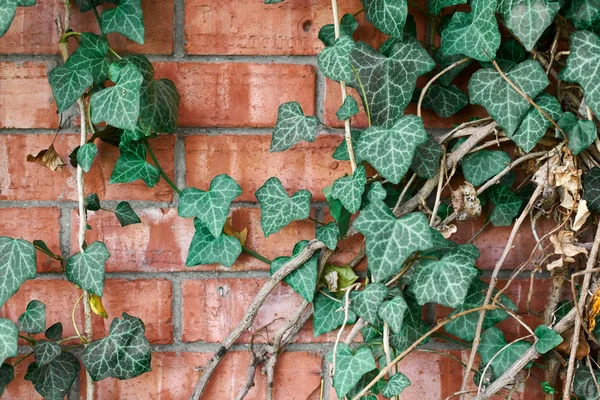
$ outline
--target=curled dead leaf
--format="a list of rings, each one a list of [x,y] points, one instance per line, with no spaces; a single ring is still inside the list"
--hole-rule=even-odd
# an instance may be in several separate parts
[[[461,185],[458,190],[452,192],[451,196],[452,206],[455,211],[458,221],[463,221],[467,219],[476,219],[481,213],[481,205],[475,189],[472,184],[465,182],[465,184]]]
[[[247,227],[240,231],[239,232],[234,230],[231,225],[232,221],[231,217],[227,218],[227,219],[223,229],[223,233],[236,238],[239,240],[242,246],[245,246],[247,238],[248,231]]]
[[[596,322],[596,318],[600,313],[600,290],[594,294],[594,295],[591,302],[588,313],[588,327],[589,331],[593,331],[595,327]]]
[[[587,200],[580,200],[577,207],[577,212],[572,227],[573,231],[578,231],[585,223],[590,214],[590,212],[587,206]]]
[[[324,283],[327,287],[329,291],[333,293],[342,291],[347,288],[353,284],[357,281],[359,277],[355,274],[352,268],[348,265],[342,266],[338,266],[327,264],[324,269],[323,273],[323,277]]]
[[[53,143],[48,149],[44,149],[34,156],[30,154],[26,157],[28,162],[37,163],[46,167],[53,171],[55,171],[60,167],[65,165],[60,156],[55,150]]]
[[[453,224],[449,224],[451,225],[444,226],[443,228],[439,229],[440,232],[445,239],[449,239],[451,236],[453,234],[457,232],[457,226]]]
[[[560,334],[563,338],[563,342],[556,347],[555,349],[560,352],[567,355],[570,354],[570,350],[571,338],[572,338],[574,329],[572,327]],[[590,346],[588,342],[585,337],[583,329],[580,332],[579,343],[577,347],[576,354],[576,359],[580,360],[587,356],[590,352]]]
[[[551,235],[550,240],[554,246],[554,254],[564,255],[568,257],[573,257],[579,254],[588,254],[587,250],[582,246],[577,243],[574,237],[574,233],[570,231],[566,231],[562,230],[558,235]]]
[[[89,295],[89,302],[91,310],[96,314],[102,317],[103,318],[108,318],[108,315],[103,305],[101,297],[91,293]]]

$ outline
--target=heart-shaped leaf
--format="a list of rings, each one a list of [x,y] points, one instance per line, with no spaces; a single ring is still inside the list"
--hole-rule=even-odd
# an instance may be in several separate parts
[[[65,397],[78,375],[80,368],[79,360],[72,353],[64,352],[56,357],[50,362],[44,365],[40,365],[36,362],[31,363],[28,368],[24,379],[32,382],[33,385],[37,392],[46,399],[58,400]]]
[[[352,96],[347,96],[342,105],[336,113],[337,118],[342,121],[347,119],[355,115],[359,112],[359,108],[358,103]]]
[[[350,62],[350,54],[355,46],[354,40],[350,36],[343,35],[336,40],[333,46],[329,46],[322,50],[318,55],[318,66],[322,73],[328,78],[337,81],[347,81],[352,79],[353,75],[352,66]]]
[[[395,396],[399,396],[403,391],[411,385],[410,380],[402,373],[398,372],[393,375],[389,380],[385,386],[382,391],[382,395],[387,398],[391,398]]]
[[[114,32],[118,32],[140,44],[144,44],[144,39],[145,31],[143,18],[143,14],[141,6],[141,0],[120,0],[117,7],[113,9],[108,9],[103,12],[101,16],[101,22],[102,32],[106,34]]]
[[[20,331],[32,334],[40,333],[46,331],[46,305],[38,300],[33,300],[28,303],[25,311],[18,319],[17,323],[19,327]]]
[[[530,346],[527,342],[521,341],[515,342],[506,347],[507,343],[501,330],[495,327],[491,327],[481,334],[481,342],[478,351],[481,357],[481,361],[482,365],[486,365],[491,362],[491,367],[495,376],[499,377],[519,359]]]
[[[345,14],[340,21],[340,36],[344,35],[347,36],[352,37],[354,33],[358,27],[358,23],[355,18],[352,14]],[[318,38],[322,41],[325,46],[332,46],[335,42],[335,30],[333,24],[328,24],[321,27],[319,31]]]
[[[402,38],[403,36],[403,31],[408,12],[407,1],[387,0],[363,0],[363,3],[365,11],[366,19],[378,29],[387,35]]]
[[[317,118],[313,116],[305,116],[302,110],[301,105],[297,102],[288,102],[280,105],[278,111],[278,116],[269,151],[274,152],[287,150],[303,140],[310,142],[315,142],[318,131],[318,126],[319,122]]]
[[[518,214],[522,206],[523,200],[504,185],[501,184],[492,186],[487,192],[489,200],[495,205],[489,217],[493,226],[510,226],[515,218]]]
[[[334,251],[337,246],[338,240],[339,235],[340,237],[340,231],[338,225],[333,222],[325,225],[319,226],[316,231],[316,239],[317,239],[325,244],[327,248]]]
[[[366,177],[366,172],[364,166],[360,165],[354,172],[353,175],[339,178],[334,182],[331,193],[331,197],[339,200],[348,211],[353,214],[359,210],[362,199],[362,195],[365,189],[365,186],[367,182]]]
[[[380,325],[380,322],[378,314],[378,310],[383,301],[388,294],[388,289],[383,283],[370,283],[363,291],[352,291],[350,294],[350,304],[351,308],[357,315],[373,325]]]
[[[61,354],[61,347],[57,343],[41,340],[36,343],[34,350],[34,354],[37,365],[41,367],[51,362],[58,356]]]
[[[535,349],[541,354],[545,354],[547,353],[560,344],[564,340],[560,334],[545,325],[539,325],[535,330],[535,334],[538,340],[535,343]]]
[[[36,251],[34,246],[30,243],[23,240],[0,236],[0,270],[4,272],[0,276],[0,306],[2,306],[20,287],[25,281],[36,277]]]
[[[73,71],[89,71],[93,79],[93,83],[97,85],[101,84],[108,78],[109,68],[109,64],[107,59],[108,47],[108,42],[104,37],[90,33],[83,32],[80,37],[80,42],[78,47],[69,57],[63,66]]]
[[[49,82],[58,107],[59,112],[63,112],[76,102],[82,95],[93,83],[93,78],[90,70],[77,69],[73,70],[64,66],[60,66],[53,69],[49,74]]]
[[[482,150],[469,154],[462,158],[462,169],[465,179],[474,186],[478,186],[484,184],[486,181],[495,176],[507,167],[510,163],[510,156],[505,152],[498,150]]]
[[[317,282],[318,264],[318,253],[315,253],[312,257],[298,268],[285,277],[284,281],[290,285],[294,290],[308,302],[313,302]],[[304,240],[296,244],[293,250],[292,257],[278,257],[271,263],[270,270],[271,275],[272,275],[301,252],[307,245],[308,241]]]
[[[497,10],[503,18],[505,24],[522,43],[527,51],[531,51],[546,29],[554,20],[561,6],[560,2],[549,0],[498,0]]]
[[[138,142],[121,142],[119,146],[120,150],[120,156],[116,163],[110,178],[110,183],[127,183],[132,182],[138,179],[142,179],[147,186],[151,188],[159,181],[159,170],[154,166],[150,164],[146,161],[146,150],[143,144]]]
[[[325,294],[320,292],[315,295],[313,305],[314,309],[313,324],[314,337],[330,332],[339,327],[343,324],[345,317],[344,308],[341,301],[337,301],[330,293]],[[350,310],[348,314],[348,324],[353,324],[356,320],[356,314]]]
[[[440,161],[443,154],[443,148],[437,141],[428,136],[427,140],[418,146],[415,151],[411,166],[410,167],[412,171],[420,177],[430,179],[434,177],[440,167]]]
[[[77,152],[77,160],[78,164],[83,170],[86,174],[91,168],[93,162],[98,152],[97,146],[93,143],[87,143],[79,148]]]
[[[203,265],[215,263],[221,264],[227,267],[231,267],[235,262],[241,253],[242,247],[238,239],[223,233],[219,237],[215,238],[207,227],[203,225],[201,221],[194,219],[195,232],[190,245],[186,262],[186,266],[190,267],[198,265]]]
[[[455,86],[432,85],[427,91],[423,99],[422,106],[423,108],[432,110],[439,116],[443,118],[448,118],[455,114],[467,105],[469,100],[466,94]]]
[[[111,255],[103,242],[97,241],[88,246],[83,253],[76,253],[67,260],[66,271],[66,276],[69,281],[79,285],[82,289],[99,296],[103,295],[105,271],[105,263]]]
[[[345,343],[339,343],[336,351],[335,370],[335,374],[333,378],[333,385],[336,391],[338,398],[343,398],[359,381],[364,374],[376,368],[376,364],[370,349],[366,348],[362,348],[358,350],[353,354],[351,349]],[[329,359],[331,362],[333,358],[330,353]]]
[[[116,206],[115,214],[121,225],[123,227],[134,224],[142,223],[139,217],[128,202],[122,201]]]
[[[300,190],[290,197],[288,195],[280,180],[275,176],[266,181],[264,185],[256,191],[256,196],[260,204],[261,210],[261,226],[266,237],[278,231],[293,221],[305,219],[309,217],[310,211],[310,201],[312,196],[310,192],[306,190]]]
[[[401,333],[402,328],[403,324],[404,316],[408,308],[407,304],[405,300],[402,296],[396,296],[391,300],[383,302],[379,308],[378,313],[379,317],[386,323],[387,323],[392,331],[396,333]]]
[[[594,122],[589,120],[578,120],[574,114],[570,112],[565,112],[557,123],[567,135],[569,139],[569,148],[573,153],[573,155],[577,155],[589,147],[594,141],[598,137],[596,127]]]
[[[536,108],[531,106],[517,130],[509,136],[521,149],[527,153],[530,152],[537,143],[544,135],[547,130],[553,124]],[[554,120],[558,121],[562,113],[562,109],[556,98],[547,93],[543,93],[535,98],[535,103]]]

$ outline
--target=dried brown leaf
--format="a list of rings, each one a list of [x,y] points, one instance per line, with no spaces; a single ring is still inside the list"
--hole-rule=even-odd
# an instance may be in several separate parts
[[[26,157],[28,162],[37,163],[46,167],[53,171],[65,165],[60,156],[55,150],[53,143],[48,149],[44,149],[34,156],[30,154]]]
[[[466,182],[460,186],[458,190],[452,192],[451,196],[452,206],[455,211],[458,220],[463,221],[467,219],[474,219],[480,216],[481,212],[481,205],[475,189],[472,184]]]
[[[558,345],[555,349],[560,352],[567,355],[570,354],[570,350],[571,338],[572,338],[574,329],[572,327],[560,334],[564,339],[562,343]],[[590,346],[585,337],[583,331],[580,331],[579,343],[577,347],[576,356],[577,359],[580,360],[587,356],[590,351]]]
[[[564,255],[568,257],[573,257],[579,254],[588,254],[586,249],[577,243],[574,237],[574,233],[570,231],[566,231],[562,230],[558,235],[551,235],[550,240],[554,246],[554,254]]]
[[[587,206],[587,200],[580,200],[577,207],[577,212],[572,227],[573,231],[578,231],[585,223],[590,214],[590,212]]]
[[[247,238],[248,233],[248,229],[247,227],[240,231],[239,232],[234,230],[231,225],[232,221],[231,217],[228,217],[224,226],[223,233],[230,236],[237,238],[240,242],[242,246],[245,246]]]

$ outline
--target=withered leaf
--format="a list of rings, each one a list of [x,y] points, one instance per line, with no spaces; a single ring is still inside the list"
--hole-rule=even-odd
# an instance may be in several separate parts
[[[576,353],[576,359],[580,360],[587,356],[590,351],[590,346],[585,337],[583,329],[580,334],[579,342]],[[562,343],[558,345],[555,349],[560,352],[564,354],[570,354],[570,347],[571,339],[573,335],[573,328],[571,328],[560,334],[564,339]]]
[[[570,231],[565,231],[563,230],[557,234],[551,235],[550,240],[554,246],[554,254],[564,255],[568,257],[573,257],[579,254],[587,254],[587,250],[582,246],[577,243],[574,238],[574,233]]]
[[[481,205],[475,189],[472,184],[465,182],[465,184],[461,185],[458,190],[452,192],[451,198],[452,202],[452,206],[457,216],[457,221],[463,221],[467,219],[473,219],[478,217],[481,213]]]
[[[46,167],[53,171],[55,171],[60,167],[65,165],[60,156],[56,151],[52,143],[48,149],[44,149],[34,156],[30,154],[27,157],[27,161],[30,162],[37,163]]]

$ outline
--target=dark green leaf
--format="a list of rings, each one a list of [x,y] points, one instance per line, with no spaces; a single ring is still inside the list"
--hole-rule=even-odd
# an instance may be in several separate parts
[[[24,378],[26,380],[31,381],[37,392],[47,400],[63,400],[77,377],[80,369],[79,360],[71,353],[65,352],[56,357],[48,364],[42,366],[35,362],[31,363]]]
[[[553,124],[536,108],[531,106],[517,130],[513,134],[508,136],[526,153],[530,152],[537,143],[544,135],[547,130]],[[562,109],[556,98],[547,93],[543,93],[535,98],[535,101],[541,109],[549,115],[553,120],[557,121],[561,117]]]
[[[432,85],[425,94],[422,104],[423,108],[432,110],[439,116],[443,118],[448,118],[458,112],[468,104],[468,98],[466,94],[455,86]]]
[[[53,258],[59,257],[52,252],[44,241],[40,240],[34,240],[33,243],[34,247],[39,251]]]
[[[378,312],[379,307],[388,294],[388,289],[383,283],[371,283],[362,291],[352,291],[350,294],[350,307],[357,315],[373,325],[379,325],[380,323]]]
[[[62,323],[58,322],[48,328],[45,333],[45,337],[48,339],[52,341],[57,341],[61,339],[62,339],[63,329]]]
[[[434,177],[440,166],[440,161],[443,154],[443,148],[437,141],[428,136],[427,140],[418,146],[415,151],[411,166],[412,171],[420,177],[430,179]]]
[[[394,396],[399,396],[407,388],[411,385],[410,380],[402,373],[398,372],[393,375],[389,380],[384,388],[383,387],[382,395],[387,398],[391,398]]]
[[[569,140],[569,148],[573,153],[573,155],[577,155],[589,147],[597,137],[596,127],[593,121],[587,120],[578,120],[576,116],[570,112],[565,112],[558,122],[558,124],[562,130],[566,133]]]
[[[561,6],[561,2],[550,0],[498,0],[497,10],[502,17],[506,25],[523,44],[527,51],[532,50],[534,46],[542,35],[548,26],[552,24]]]
[[[64,66],[60,66],[53,69],[49,74],[49,82],[58,107],[59,112],[63,112],[76,102],[81,96],[93,83],[93,78],[90,70],[77,69],[73,70]]]
[[[9,364],[3,363],[0,368],[0,396],[2,395],[5,389],[14,379],[14,370],[13,366]]]
[[[593,376],[588,368],[583,366],[576,369],[573,384],[573,391],[577,396],[578,400],[597,400],[599,397],[599,395],[597,387],[596,382],[600,381],[600,373],[595,371]]]
[[[93,83],[97,85],[101,84],[108,78],[109,68],[109,64],[107,60],[108,46],[107,40],[101,36],[90,33],[83,32],[80,37],[80,43],[77,49],[69,57],[63,66],[73,71],[90,71],[93,78]]]
[[[97,211],[101,209],[100,200],[97,194],[95,193],[91,193],[86,197],[85,202],[85,208],[88,210],[93,211]]]
[[[353,175],[339,178],[333,183],[333,187],[331,193],[331,197],[334,199],[338,199],[347,210],[353,214],[359,210],[363,193],[367,182],[366,177],[366,172],[364,166],[360,165],[354,172]]]
[[[121,225],[123,227],[134,224],[141,223],[141,221],[139,217],[128,202],[123,201],[118,204],[116,209],[115,214]]]
[[[32,244],[24,240],[0,236],[0,270],[4,272],[0,276],[0,307],[15,293],[25,281],[36,277],[36,249]]]
[[[77,160],[78,164],[83,170],[86,174],[91,168],[93,162],[95,158],[98,153],[98,149],[94,143],[87,143],[79,148],[77,154]]]
[[[190,245],[186,262],[186,266],[190,267],[198,265],[203,265],[215,263],[221,264],[227,267],[231,267],[237,259],[243,249],[240,243],[236,238],[222,233],[219,237],[215,238],[207,227],[205,227],[196,217],[194,224],[196,230]]]
[[[38,300],[33,300],[28,303],[26,310],[18,319],[17,325],[18,324],[20,331],[32,334],[44,332],[46,328],[46,305]]]
[[[334,300],[331,294],[326,295],[319,292],[314,296],[314,310],[313,325],[314,337],[330,332],[342,325],[345,317],[342,302]],[[356,320],[356,316],[353,311],[349,311],[347,324],[353,324]]]
[[[501,330],[495,327],[491,327],[481,334],[481,342],[478,351],[481,357],[482,364],[486,365],[491,362],[491,367],[495,376],[501,376],[508,368],[514,364],[530,346],[527,342],[521,341],[515,342],[506,347],[507,343]]]
[[[382,321],[388,324],[392,331],[399,334],[401,332],[403,324],[404,316],[408,308],[407,304],[405,300],[402,296],[396,296],[391,300],[383,302],[379,308],[378,314]]]
[[[594,167],[588,172],[584,175],[583,180],[584,198],[587,202],[587,205],[590,210],[600,212],[600,168]]]
[[[353,79],[353,72],[350,60],[350,54],[355,46],[353,39],[351,37],[343,35],[336,40],[333,46],[329,46],[322,50],[318,55],[318,66],[322,73],[328,78],[337,81],[347,81]]]
[[[328,203],[329,212],[336,222],[339,228],[340,232],[339,236],[341,237],[345,236],[349,226],[352,214],[344,208],[341,202],[331,197],[332,185],[330,185],[322,190]]]
[[[100,5],[104,2],[108,2],[116,4],[118,3],[118,0],[75,0],[75,1],[78,6],[80,10],[80,12],[87,12]]]
[[[347,119],[355,115],[359,112],[359,107],[357,101],[351,96],[347,96],[339,110],[335,113],[337,118],[342,121]]]
[[[514,219],[519,213],[523,202],[524,201],[504,185],[500,184],[491,187],[487,192],[489,200],[495,205],[490,215],[490,222],[495,226],[511,226]]]
[[[146,161],[146,150],[143,144],[138,142],[122,142],[119,146],[120,150],[120,156],[116,163],[110,179],[110,183],[127,183],[132,182],[138,179],[142,179],[148,187],[152,187],[159,181],[159,172],[157,168]]]
[[[362,348],[358,350],[353,354],[351,349],[345,343],[339,343],[336,350],[335,369],[335,374],[333,378],[333,385],[336,391],[338,398],[343,398],[359,381],[364,374],[376,368],[375,361],[371,352],[368,348]],[[330,353],[329,359],[331,362],[332,358]]]
[[[114,32],[118,32],[140,44],[144,44],[144,37],[145,31],[143,18],[143,14],[141,6],[141,0],[120,0],[116,8],[104,11],[101,16],[101,22],[102,32],[106,34]]]
[[[428,0],[427,2],[427,6],[430,12],[435,15],[439,14],[442,9],[444,8],[453,6],[461,4],[466,4],[468,0]]]
[[[407,2],[402,0],[363,0],[363,3],[365,11],[366,19],[378,29],[387,35],[402,38],[403,34],[403,30],[408,12]]]
[[[76,253],[67,260],[66,271],[66,276],[69,281],[79,285],[82,289],[101,297],[103,294],[105,271],[105,263],[111,255],[103,242],[97,241],[88,246],[83,253]]]
[[[352,14],[346,14],[341,18],[340,25],[340,36],[344,35],[347,36],[352,37],[354,33],[358,27],[358,23]],[[319,32],[318,37],[324,44],[326,46],[331,46],[335,43],[335,39],[334,24],[328,24],[321,27]]]
[[[313,116],[305,116],[299,103],[297,102],[289,102],[280,105],[278,111],[278,116],[269,151],[274,152],[287,150],[303,140],[310,142],[314,142],[318,132],[318,126],[319,122],[317,118]]]
[[[41,340],[36,343],[34,350],[34,354],[36,362],[39,367],[46,365],[55,359],[59,355],[61,354],[61,348],[58,344],[51,342]]]
[[[577,82],[582,86],[586,103],[593,110],[596,115],[600,115],[600,74],[595,73],[600,62],[600,38],[595,34],[589,31],[577,31],[571,35],[570,53],[567,59],[566,68],[561,71],[559,75],[560,79],[570,82]]]
[[[486,181],[495,176],[507,167],[511,163],[510,156],[506,153],[499,150],[480,150],[476,152],[466,155],[462,161],[462,169],[465,179],[474,186],[478,186],[484,184]]]
[[[566,18],[570,19],[577,30],[588,30],[598,34],[600,33],[600,3],[596,0],[572,0],[567,2],[564,10]]]

